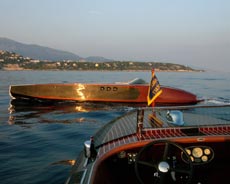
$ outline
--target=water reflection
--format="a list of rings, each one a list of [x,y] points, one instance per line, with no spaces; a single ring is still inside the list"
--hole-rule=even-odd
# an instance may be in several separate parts
[[[14,111],[31,111],[36,110],[49,112],[52,111],[57,110],[65,112],[81,112],[100,111],[117,109],[121,108],[122,109],[134,107],[143,106],[138,104],[118,103],[102,103],[96,102],[98,103],[89,102],[85,102],[65,101],[49,101],[47,100],[43,101],[24,99],[12,99],[10,102],[9,111],[10,113]]]
[[[73,166],[75,164],[76,160],[62,160],[58,161],[50,164],[53,165],[68,165]]]
[[[39,123],[61,123],[65,124],[78,123],[83,123],[87,122],[92,123],[97,123],[97,119],[94,118],[101,115],[99,113],[106,112],[117,111],[121,112],[125,112],[130,110],[134,108],[128,104],[122,104],[100,103],[79,102],[69,101],[62,102],[58,101],[40,101],[24,99],[12,99],[8,109],[9,113],[9,117],[8,124],[12,125],[15,124],[27,127],[32,124]]]

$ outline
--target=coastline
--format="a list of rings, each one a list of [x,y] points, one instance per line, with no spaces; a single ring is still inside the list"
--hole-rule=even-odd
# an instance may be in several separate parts
[[[142,72],[149,71],[152,69],[150,68],[149,70],[145,69],[141,70],[137,69],[130,69],[118,70],[120,69],[114,70],[108,70],[104,69],[100,70],[90,70],[84,69],[86,70],[78,69],[68,69],[70,70],[62,69],[64,70],[58,69],[26,69],[22,67],[16,66],[15,67],[12,63],[10,66],[4,66],[0,71],[79,71],[83,72],[86,71],[90,71],[95,72],[93,71],[108,72],[118,72],[116,71],[123,72],[121,71],[128,72]],[[205,72],[205,70],[169,70],[171,69],[166,70],[162,70],[155,68],[155,71],[158,72]]]

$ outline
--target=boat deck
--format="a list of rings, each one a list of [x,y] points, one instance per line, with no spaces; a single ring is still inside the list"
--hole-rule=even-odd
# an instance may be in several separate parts
[[[215,116],[215,111],[213,108],[213,112],[207,112],[206,117],[199,115],[199,112],[187,111],[183,112],[185,122],[183,126],[176,126],[169,123],[163,123],[166,111],[155,111],[153,117],[153,110],[149,109],[145,110],[143,118],[143,128],[140,133],[137,133],[137,129],[138,124],[137,119],[137,112],[135,111],[129,113],[113,121],[105,126],[102,131],[101,131],[96,134],[94,139],[96,148],[98,148],[98,155],[99,157],[107,152],[112,149],[127,144],[134,143],[140,141],[145,141],[157,139],[168,139],[170,138],[198,136],[213,135],[219,136],[224,135],[230,135],[230,126],[226,124],[230,119],[220,119]],[[196,126],[191,128],[190,124],[191,119]],[[230,114],[230,111],[225,110],[224,113]],[[222,125],[218,127],[213,124],[217,124]],[[214,117],[211,117],[210,114],[214,115]],[[205,125],[207,121],[209,125]]]
[[[141,175],[148,176],[152,178],[144,177],[144,183],[153,183],[153,178],[152,170],[149,169],[148,160],[151,164],[155,160],[162,159],[162,155],[168,154],[167,159],[168,163],[174,162],[173,157],[178,162],[177,167],[181,166],[178,171],[178,176],[185,176],[179,170],[186,168],[186,161],[181,152],[185,149],[193,150],[201,148],[202,152],[207,149],[210,153],[206,153],[202,156],[189,155],[194,159],[193,163],[194,175],[192,183],[224,183],[226,174],[228,173],[228,169],[226,165],[229,161],[230,126],[230,106],[212,107],[208,109],[201,107],[186,106],[186,107],[159,107],[153,109],[147,108],[139,108],[112,121],[100,129],[91,140],[94,140],[94,145],[90,141],[90,147],[86,144],[71,172],[71,177],[68,178],[68,183],[139,183],[136,168],[136,163],[140,165],[141,170]],[[174,116],[173,111],[183,115],[181,121],[174,121],[173,117],[177,118],[182,116]],[[172,146],[157,143],[153,140],[163,142],[171,142]],[[91,157],[86,157],[89,150],[92,154]],[[181,177],[181,183],[185,183],[183,177]],[[204,171],[209,177],[204,178]],[[206,161],[201,158],[207,156]],[[154,145],[155,143],[155,147],[145,147]],[[143,148],[147,151],[143,154]],[[135,161],[141,158],[138,163]]]

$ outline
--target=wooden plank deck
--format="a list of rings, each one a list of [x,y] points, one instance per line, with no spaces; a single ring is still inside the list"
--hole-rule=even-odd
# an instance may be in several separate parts
[[[168,125],[166,128],[165,126],[154,128],[150,122],[149,116],[153,113],[149,110],[144,112],[143,124],[144,130],[143,128],[141,136],[136,133],[137,127],[137,115],[136,111],[130,113],[115,120],[113,120],[117,122],[109,124],[104,130],[104,134],[97,136],[97,141],[102,143],[97,147],[100,147],[98,151],[98,155],[99,157],[106,153],[110,150],[117,147],[127,144],[134,143],[138,141],[153,140],[173,138],[182,137],[201,136],[210,135],[230,135],[230,125],[224,124],[220,126],[216,127],[214,125],[204,126],[193,128],[193,132],[190,132],[191,128],[186,126],[182,127]],[[215,120],[216,124],[216,119],[207,118],[210,120]],[[221,120],[220,122],[222,123],[225,122]],[[199,116],[198,120],[201,121]]]

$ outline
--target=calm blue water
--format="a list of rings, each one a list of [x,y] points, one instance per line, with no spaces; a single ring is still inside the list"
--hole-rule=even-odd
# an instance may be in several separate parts
[[[65,164],[65,161],[75,159],[77,155],[82,149],[82,143],[92,135],[103,125],[118,116],[130,110],[131,107],[120,106],[115,106],[111,104],[97,104],[99,105],[74,103],[50,104],[12,104],[8,93],[9,85],[13,84],[52,83],[83,82],[107,82],[128,81],[137,77],[142,78],[147,81],[150,81],[151,72],[101,72],[37,71],[0,71],[0,178],[1,184],[34,184],[47,183],[64,184],[72,166]],[[156,73],[161,84],[180,88],[195,93],[198,97],[206,99],[204,103],[230,104],[230,73],[215,73],[213,72],[193,73],[159,72]]]

